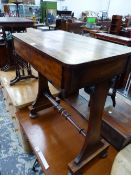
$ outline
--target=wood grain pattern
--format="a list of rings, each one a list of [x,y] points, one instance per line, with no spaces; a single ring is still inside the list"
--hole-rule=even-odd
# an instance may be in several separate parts
[[[14,39],[15,37],[14,43],[16,52],[32,64],[45,76],[58,88],[64,89],[67,84],[68,86],[68,90],[73,91],[73,89],[84,87],[84,85],[90,82],[91,78],[93,83],[98,79],[99,74],[99,79],[103,79],[108,76],[108,78],[117,74],[118,74],[124,70],[124,66],[126,63],[126,57],[130,54],[131,50],[127,47],[125,47],[111,43],[106,42],[97,40],[92,38],[88,38],[77,35],[71,33],[60,31],[55,31],[42,33],[42,32],[33,29],[29,29],[26,33],[18,34],[14,34]],[[93,76],[88,76],[89,72]],[[99,61],[99,65],[98,67],[97,61]],[[86,74],[88,77],[84,78]],[[53,74],[53,76],[49,75]],[[105,69],[102,68],[105,67]]]
[[[36,98],[38,91],[38,80],[34,79],[30,79],[26,80],[20,82],[14,86],[10,86],[10,80],[14,78],[15,76],[15,71],[10,71],[6,72],[0,71],[0,79],[2,83],[3,88],[6,90],[10,98],[13,105],[14,106],[18,108],[22,108],[31,104]],[[52,93],[53,94],[55,95],[59,93],[60,92],[49,83],[49,87]],[[33,72],[36,76],[37,74],[37,73],[34,69]]]
[[[13,34],[13,35],[16,40],[18,39],[27,44],[32,48],[39,50],[40,52],[50,56],[51,57],[55,60],[63,64],[70,65],[75,65],[89,63],[97,61],[103,60],[107,61],[116,56],[119,55],[129,54],[131,52],[130,48],[103,41],[100,41],[93,38],[89,38],[71,33],[62,31],[37,32],[36,31],[34,35],[34,30],[31,31],[26,33],[17,33]]]
[[[18,53],[21,57],[25,59],[29,62],[34,66],[36,70],[40,70],[38,71],[45,75],[45,73],[48,79],[49,80],[57,87],[61,87],[61,82],[62,68],[60,64],[55,61],[53,63],[50,58],[49,60],[48,57],[43,54],[44,55],[39,54],[39,51],[33,51],[31,47],[29,49],[24,43],[20,44],[19,43],[16,39],[14,42],[14,44],[16,53]],[[51,76],[53,73],[53,77]],[[43,66],[44,65],[46,66]]]
[[[33,150],[34,151],[37,158],[42,167],[42,171],[46,172],[46,175],[67,175],[68,169],[68,164],[75,156],[79,151],[81,148],[82,144],[84,140],[82,136],[76,132],[76,131],[65,119],[61,118],[57,112],[53,109],[49,109],[45,111],[39,113],[39,118],[37,118],[33,120],[28,117],[28,112],[30,112],[26,109],[23,109],[17,113],[18,120],[19,120],[22,127],[28,138]],[[117,152],[113,147],[109,147],[109,155],[106,159],[102,159],[98,156],[87,165],[82,171],[83,175],[96,175],[100,174],[105,175],[110,175],[110,172],[114,158]],[[72,115],[79,123],[82,127],[87,127],[87,122],[86,122],[69,106],[63,102],[61,102],[61,103]],[[45,169],[43,163],[42,163],[34,149],[36,146],[39,147],[46,159],[49,165],[49,169],[45,171]]]
[[[78,165],[77,168],[73,167],[71,170],[73,174],[77,173],[83,164],[82,161],[87,163],[90,158],[101,150],[101,151],[105,149],[106,144],[102,143],[100,135],[101,131],[102,115],[106,97],[110,87],[110,81],[112,77],[121,73],[125,70],[128,58],[131,54],[131,49],[127,47],[91,38],[88,38],[78,35],[62,31],[43,32],[36,32],[36,30],[31,29],[29,32],[21,34],[13,34],[14,38],[16,51],[17,54],[21,53],[20,49],[17,49],[18,45],[26,45],[23,47],[30,49],[31,53],[31,57],[27,54],[24,59],[28,61],[35,67],[35,65],[39,73],[39,88],[37,97],[35,102],[33,106],[32,115],[36,116],[35,112],[38,112],[37,108],[38,109],[42,110],[41,106],[43,102],[44,109],[47,104],[47,100],[44,94],[48,93],[50,94],[47,83],[48,79],[61,90],[61,94],[64,98],[68,97],[76,92],[80,88],[87,86],[94,85],[94,90],[91,95],[90,112],[89,121],[87,130],[87,134],[79,152],[73,162]],[[48,175],[48,170],[46,172]]]

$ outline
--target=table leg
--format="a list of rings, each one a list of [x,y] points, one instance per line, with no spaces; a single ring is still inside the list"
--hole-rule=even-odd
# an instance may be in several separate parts
[[[16,76],[13,80],[10,81],[10,84],[11,86],[22,80],[32,78],[38,79],[38,77],[37,77],[32,74],[31,65],[29,63],[25,61],[20,57],[16,54],[15,57],[15,62]]]
[[[102,141],[101,136],[100,138],[101,131],[102,115],[106,99],[110,86],[110,82],[108,81],[104,81],[94,86],[94,90],[91,95],[90,108],[90,112],[88,124],[87,135],[86,135],[84,143],[80,152],[76,158],[68,164],[69,168],[72,172],[76,172],[82,167],[86,164],[97,155],[99,154],[108,148],[109,144],[105,141]]]
[[[35,101],[32,105],[30,112],[30,116],[31,118],[35,118],[37,116],[37,112],[41,110],[52,106],[51,102],[46,98],[44,94],[47,93],[51,95],[52,96],[49,89],[48,85],[48,81],[42,74],[38,72],[38,78],[39,76],[38,85],[38,92],[37,97]]]
[[[100,83],[95,86],[94,91],[91,95],[90,108],[90,114],[88,124],[88,128],[87,135],[85,141],[85,142],[79,155],[76,157],[75,162],[77,164],[81,162],[88,154],[89,157],[90,152],[92,152],[93,147],[101,147],[100,141],[101,125],[102,119],[102,115],[106,98],[107,95],[109,90],[110,84],[107,80],[106,82],[104,82]]]

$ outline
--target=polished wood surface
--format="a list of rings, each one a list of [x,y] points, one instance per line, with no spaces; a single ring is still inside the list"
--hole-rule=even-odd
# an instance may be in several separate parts
[[[55,31],[43,33],[41,32],[36,32],[32,31],[32,32],[21,34],[14,34],[14,39],[15,37],[14,43],[16,52],[23,58],[24,58],[33,65],[34,65],[37,70],[42,74],[46,75],[46,76],[55,86],[64,89],[66,84],[69,92],[69,84],[70,84],[70,89],[77,89],[82,87],[86,84],[93,82],[98,81],[98,74],[101,81],[105,77],[114,76],[108,72],[116,70],[115,74],[119,74],[122,70],[121,68],[126,64],[126,59],[122,59],[128,56],[130,52],[130,48],[127,48],[120,45],[115,45],[115,44],[97,40],[92,38],[88,38],[77,35],[71,33],[60,31]],[[104,74],[99,74],[100,71],[103,70],[103,66],[105,66],[106,70]],[[92,74],[92,77],[84,78],[89,72]],[[87,66],[90,64],[89,70],[85,69],[85,66]],[[114,60],[112,59],[118,55],[120,55]],[[99,67],[95,63],[99,61]],[[78,70],[82,70],[80,75]],[[123,62],[120,66],[120,60]],[[68,74],[72,74],[72,76],[68,76]],[[37,60],[32,58],[37,57]],[[42,65],[47,65],[43,67]],[[69,83],[65,83],[68,81]],[[116,63],[119,62],[119,64]],[[64,65],[64,70],[63,68]],[[73,77],[78,77],[76,78]]]
[[[24,43],[31,47],[28,49],[34,48],[38,49],[41,54],[46,55],[44,56],[48,55],[58,62],[64,65],[64,64],[67,65],[71,66],[76,65],[92,62],[92,65],[95,61],[102,60],[107,61],[111,57],[115,56],[119,54],[120,55],[130,53],[130,49],[122,46],[120,44],[119,46],[112,43],[97,40],[93,38],[91,38],[83,37],[79,35],[75,35],[75,34],[62,31],[40,32],[42,31],[36,32],[34,34],[34,30],[26,33],[17,33],[13,34],[15,41],[20,40],[24,45]],[[115,49],[111,49],[115,47],[117,48]],[[17,44],[15,44],[16,48]],[[102,49],[104,46],[104,50]],[[17,52],[17,47],[16,50]]]
[[[102,122],[102,126],[101,135],[111,144],[118,150],[122,149],[124,147],[129,143],[131,142],[131,102],[123,97],[117,93],[116,96],[116,105],[114,108],[112,105],[111,99],[108,97],[105,104]],[[87,108],[87,106],[89,103],[89,99],[90,99],[89,95],[86,94],[83,89],[81,89],[79,95],[73,96],[68,98],[69,103],[71,104],[73,108],[77,109],[81,116],[88,120],[89,113],[89,109],[91,108]]]
[[[15,107],[22,108],[24,106],[31,104],[33,102],[37,95],[38,89],[38,84],[37,80],[32,80],[34,79],[30,80],[32,79],[25,81],[21,82],[13,87],[10,86],[10,80],[15,77],[15,71],[10,71],[6,72],[0,71],[0,79],[4,88],[5,88],[10,97],[12,102]]]
[[[3,87],[4,88],[5,88],[11,100],[11,101],[15,107],[20,108],[24,108],[22,107],[27,106],[31,104],[36,98],[38,91],[38,80],[34,79],[30,79],[26,80],[20,82],[14,86],[10,86],[10,80],[14,78],[15,76],[15,71],[10,71],[6,72],[0,71],[0,80]],[[49,83],[49,87],[51,91],[54,95],[56,95],[60,92],[58,90]],[[37,76],[37,72],[34,70],[33,69],[33,73]]]
[[[131,46],[131,38],[121,36],[112,34],[104,33],[96,33],[95,36],[97,38],[103,40],[112,42],[117,43],[122,45]]]
[[[74,34],[62,31],[43,32],[36,32],[36,30],[31,30],[28,32],[23,34],[19,33],[14,34],[14,44],[16,53],[31,64],[33,65],[36,70],[38,70],[39,78],[39,87],[38,94],[36,100],[32,105],[31,116],[35,117],[38,111],[43,109],[47,109],[51,104],[45,96],[46,92],[51,95],[48,86],[48,80],[54,85],[61,90],[61,96],[64,98],[68,97],[72,94],[76,93],[81,88],[87,86],[94,85],[94,90],[91,95],[90,110],[89,120],[86,137],[79,153],[73,161],[70,167],[70,171],[74,174],[78,172],[78,166],[80,168],[92,158],[97,153],[105,149],[106,144],[101,141],[101,122],[103,110],[107,94],[109,90],[110,86],[110,81],[112,77],[121,73],[124,71],[128,58],[131,54],[130,48],[112,43],[107,42],[98,40],[93,38],[89,38]]]
[[[32,27],[33,25],[33,21],[25,18],[19,17],[0,17],[0,24],[1,26],[6,28],[7,27],[12,27],[10,28],[15,27]]]
[[[84,137],[79,134],[76,131],[72,126],[72,125],[62,118],[60,116],[53,108],[51,108],[47,110],[39,113],[39,117],[33,120],[28,117],[28,109],[24,109],[18,112],[17,116],[24,131],[29,140],[36,157],[41,165],[43,171],[45,172],[45,168],[43,163],[35,149],[37,147],[38,147],[44,156],[49,166],[49,167],[46,171],[46,175],[67,175],[68,169],[68,163],[74,158],[81,148],[83,141],[84,143]],[[104,159],[100,158],[99,156],[97,157],[88,164],[83,171],[83,175],[88,175],[86,174],[95,175],[101,174],[106,175],[110,175],[110,171],[113,163],[114,158],[117,152],[113,147],[109,147],[109,155]],[[65,102],[61,102],[62,106],[64,106],[72,115],[79,123],[82,127],[87,127],[87,122],[80,117],[79,116],[69,105],[65,104]]]

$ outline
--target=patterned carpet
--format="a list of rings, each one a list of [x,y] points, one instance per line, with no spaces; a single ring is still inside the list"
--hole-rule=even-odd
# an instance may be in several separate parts
[[[9,115],[10,114],[6,112],[5,108],[5,104],[4,104],[2,91],[0,89],[0,175],[41,175],[43,174],[39,166],[35,168],[37,168],[37,172],[33,172],[32,169],[32,167],[35,161],[35,158],[33,154],[27,154],[23,149],[19,142],[17,135],[14,129],[13,124]]]

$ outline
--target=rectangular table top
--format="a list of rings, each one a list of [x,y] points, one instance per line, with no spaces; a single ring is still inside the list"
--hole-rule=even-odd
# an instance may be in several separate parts
[[[26,18],[20,17],[0,17],[0,24],[5,23],[24,23],[22,22],[27,23],[33,23],[32,20]]]
[[[34,120],[30,119],[28,115],[28,111],[27,109],[23,109],[19,111],[18,110],[17,117],[25,133],[28,138],[32,148],[39,161],[40,158],[37,153],[35,148],[38,147],[41,152],[44,156],[49,166],[49,168],[45,170],[45,168],[43,163],[41,160],[41,165],[40,163],[42,169],[46,175],[66,175],[68,171],[68,164],[74,157],[79,151],[81,146],[83,142],[83,137],[79,134],[76,131],[68,122],[59,116],[59,114],[52,109],[50,108],[47,112],[43,114],[43,111],[39,116],[39,117]],[[108,175],[111,166],[104,166],[103,168],[103,160],[101,163],[101,168],[98,169],[98,163],[97,159],[95,159],[88,165],[83,173],[83,175],[92,174],[103,173],[104,175]],[[80,117],[79,117],[78,113],[74,112],[71,108],[68,107],[68,109],[75,117],[83,127],[86,127],[87,123],[87,122]],[[116,151],[117,150],[113,149],[113,155],[110,151],[111,147],[110,146],[109,153],[110,156],[108,156],[104,159],[104,163],[107,164],[111,161],[112,162],[115,155],[116,155]],[[94,166],[95,166],[95,170],[94,170]],[[96,172],[94,171],[96,170],[98,171]]]
[[[121,55],[126,55],[131,54],[131,49],[125,46],[120,45],[104,41],[102,41],[92,38],[86,37],[79,35],[62,31],[53,31],[45,32],[37,31],[32,29],[26,33],[17,33],[13,34],[14,38],[22,42],[32,48],[36,49],[40,52],[49,56],[59,62],[63,64],[70,65],[75,65],[87,63],[92,62],[96,62],[102,60],[107,60],[114,57]]]
[[[6,28],[10,27],[8,28],[18,27],[16,28],[20,27],[24,27],[27,28],[28,27],[32,27],[33,25],[33,21],[29,19],[21,17],[0,17],[0,26],[4,27],[4,28],[8,27]]]

